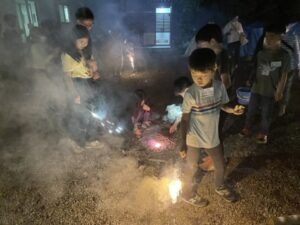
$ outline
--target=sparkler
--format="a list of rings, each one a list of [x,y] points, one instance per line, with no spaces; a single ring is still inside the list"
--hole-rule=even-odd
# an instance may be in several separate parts
[[[121,134],[124,130],[125,129],[121,126],[116,126],[116,124],[115,123],[110,121],[111,120],[105,120],[105,113],[96,113],[92,111],[88,110],[95,119],[99,120],[101,126],[107,129],[108,133],[112,134],[112,133],[116,132],[117,134]]]
[[[134,58],[133,54],[129,54],[128,56],[131,66],[134,71],[135,68]]]

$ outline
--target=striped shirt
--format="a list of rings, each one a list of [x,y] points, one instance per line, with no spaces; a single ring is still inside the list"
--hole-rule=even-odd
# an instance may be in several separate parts
[[[189,128],[187,135],[187,145],[192,147],[201,148],[211,148],[215,147],[220,144],[218,129],[219,118],[220,110],[221,106],[229,101],[225,86],[222,82],[217,80],[213,80],[212,87],[208,88],[202,88],[194,84],[189,88],[184,97],[182,108],[182,113],[190,113],[190,117]]]

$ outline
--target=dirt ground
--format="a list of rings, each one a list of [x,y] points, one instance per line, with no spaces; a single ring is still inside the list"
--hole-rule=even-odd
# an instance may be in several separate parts
[[[265,146],[257,146],[253,140],[240,138],[237,134],[242,125],[244,118],[228,117],[230,126],[225,141],[225,154],[229,159],[227,174],[230,184],[234,186],[240,195],[240,201],[233,204],[227,203],[214,193],[213,184],[213,172],[206,173],[201,181],[198,192],[209,200],[210,204],[205,208],[196,208],[181,202],[172,205],[168,192],[168,183],[181,164],[176,151],[177,135],[167,136],[167,125],[158,120],[154,121],[153,126],[144,132],[144,139],[137,141],[129,134],[119,136],[106,134],[99,137],[98,141],[91,142],[86,149],[82,149],[73,141],[68,136],[59,125],[59,114],[53,117],[49,116],[45,100],[51,95],[52,100],[61,98],[61,92],[53,90],[56,85],[40,78],[34,81],[31,89],[27,87],[33,80],[19,76],[8,76],[6,71],[1,71],[0,96],[1,105],[0,120],[0,225],[50,224],[117,225],[176,225],[260,225],[267,224],[273,217],[300,214],[300,127],[299,80],[295,81],[293,96],[288,113],[284,118],[276,119],[272,126],[269,143]],[[172,95],[172,83],[175,77],[186,74],[186,68],[180,64],[184,59],[174,57],[167,61],[160,61],[157,65],[135,73],[125,75],[116,82],[126,87],[126,91],[136,88],[145,88],[152,100],[156,113],[161,116],[166,106],[176,100]],[[166,148],[156,151],[147,145],[148,141],[147,137],[156,138],[167,144]],[[47,90],[43,87],[43,92],[39,88],[40,82],[52,87]]]

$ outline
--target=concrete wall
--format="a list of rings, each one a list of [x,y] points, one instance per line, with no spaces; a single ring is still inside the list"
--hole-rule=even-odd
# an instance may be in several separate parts
[[[3,15],[8,13],[12,14],[16,14],[16,9],[15,2],[12,0],[1,0],[0,15],[1,20],[0,21],[2,22]]]

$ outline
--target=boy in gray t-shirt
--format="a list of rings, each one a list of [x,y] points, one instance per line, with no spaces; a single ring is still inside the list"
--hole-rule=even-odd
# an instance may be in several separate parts
[[[271,124],[274,104],[282,99],[288,72],[290,68],[290,58],[288,52],[281,47],[281,35],[284,31],[286,27],[275,24],[277,25],[272,25],[265,28],[266,33],[264,40],[264,46],[262,50],[258,52],[257,59],[256,74],[256,78],[251,90],[251,95],[244,127],[240,133],[241,136],[251,136],[253,129],[253,123],[256,115],[259,114],[261,118],[258,132],[256,136],[256,142],[259,144],[267,144],[269,129]]]
[[[183,195],[183,200],[191,204],[201,207],[208,205],[208,201],[198,196],[194,190],[192,183],[195,174],[197,170],[197,164],[199,160],[201,149],[204,149],[212,159],[215,167],[215,192],[229,202],[235,202],[237,198],[233,191],[224,185],[224,157],[220,145],[218,130],[219,117],[221,109],[228,113],[232,113],[236,115],[241,115],[244,111],[243,107],[238,106],[231,108],[226,105],[229,101],[225,86],[221,81],[212,79],[217,68],[216,63],[216,55],[211,49],[203,48],[194,51],[189,58],[189,66],[194,84],[188,89],[184,97],[182,108],[182,136],[183,142],[180,150],[187,153],[187,165],[184,172],[183,180],[184,184]]]

